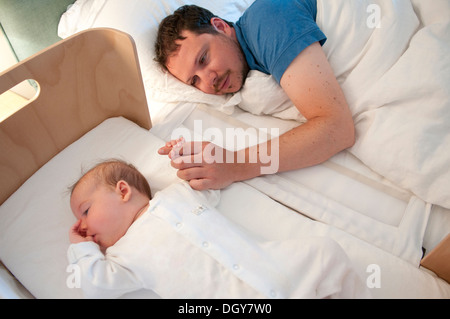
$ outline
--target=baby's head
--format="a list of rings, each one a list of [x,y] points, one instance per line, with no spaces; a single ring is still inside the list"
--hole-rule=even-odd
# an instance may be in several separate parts
[[[71,242],[94,241],[103,248],[111,246],[126,233],[129,227],[141,214],[151,198],[150,186],[144,176],[132,165],[119,160],[109,160],[95,166],[86,173],[72,186],[70,203],[72,211],[78,220],[76,233],[71,235]]]
[[[71,188],[71,196],[80,183],[88,181],[93,182],[97,185],[103,184],[104,186],[108,186],[115,188],[117,183],[121,180],[126,181],[131,186],[143,194],[148,196],[151,200],[151,189],[146,179],[133,165],[117,159],[113,159],[111,160],[103,161],[92,168],[83,175]]]

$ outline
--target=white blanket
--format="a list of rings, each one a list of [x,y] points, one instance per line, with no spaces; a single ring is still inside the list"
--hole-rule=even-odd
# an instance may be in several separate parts
[[[409,0],[348,1],[320,0],[318,22],[329,39],[325,49],[346,95],[354,118],[357,135],[356,143],[350,151],[371,168],[398,185],[410,190],[425,201],[450,208],[450,19],[450,2],[446,0],[434,1],[414,1],[415,8]],[[379,24],[371,30],[371,19],[376,19],[379,11]]]
[[[328,38],[324,50],[344,91],[352,112],[357,134],[356,143],[349,151],[376,172],[402,188],[410,191],[426,202],[450,208],[450,18],[450,2],[446,0],[431,1],[419,0],[319,0],[317,22]],[[239,107],[255,114],[272,114],[283,118],[300,119],[297,111],[289,102],[281,89],[274,87],[274,81],[271,77],[252,72],[240,96]],[[272,91],[273,97],[267,101],[267,94],[257,93]]]

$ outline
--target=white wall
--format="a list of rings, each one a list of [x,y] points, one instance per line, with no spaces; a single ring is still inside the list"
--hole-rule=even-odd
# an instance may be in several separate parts
[[[10,48],[7,40],[4,35],[0,31],[0,73],[1,73],[12,66],[17,63],[14,55]],[[30,99],[35,96],[36,90],[26,81],[15,87],[12,91],[28,99]]]

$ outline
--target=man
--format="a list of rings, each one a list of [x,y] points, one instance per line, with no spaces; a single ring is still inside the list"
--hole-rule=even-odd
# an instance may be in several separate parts
[[[279,160],[278,172],[293,170],[318,164],[354,144],[354,127],[352,118],[347,102],[321,47],[326,39],[315,23],[317,8],[316,0],[297,0],[293,1],[273,0],[257,0],[234,25],[201,8],[194,6],[183,6],[161,23],[156,46],[157,60],[167,70],[181,81],[194,86],[204,92],[214,94],[234,93],[240,90],[250,69],[254,69],[273,75],[302,115],[306,118],[307,122],[283,134],[277,139]],[[193,189],[218,189],[223,188],[234,182],[248,179],[261,175],[262,162],[251,163],[249,156],[261,148],[270,149],[272,141],[229,154],[224,153],[224,158],[239,158],[245,156],[245,162],[231,161],[226,163],[192,160],[201,155],[205,147],[212,148],[218,152],[222,150],[217,146],[204,142],[200,151],[193,149],[190,144],[185,144],[180,151],[181,157],[172,160],[172,166],[178,170],[178,177],[189,181]],[[160,149],[160,154],[170,154],[173,145],[170,142]]]

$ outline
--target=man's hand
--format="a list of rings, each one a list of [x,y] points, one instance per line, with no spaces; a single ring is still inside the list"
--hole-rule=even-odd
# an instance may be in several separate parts
[[[197,190],[214,189],[221,189],[238,180],[242,180],[243,175],[242,170],[244,163],[237,163],[237,152],[228,151],[210,142],[186,142],[178,140],[171,140],[158,150],[158,153],[162,155],[168,155],[171,160],[172,167],[178,169],[177,176],[184,180],[188,181],[192,188]]]

